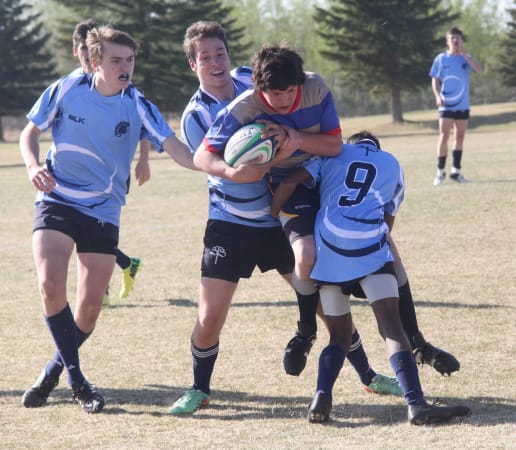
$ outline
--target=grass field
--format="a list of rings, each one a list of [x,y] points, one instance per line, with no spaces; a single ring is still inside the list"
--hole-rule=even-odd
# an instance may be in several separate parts
[[[305,413],[314,390],[319,352],[327,344],[327,334],[322,328],[301,377],[288,377],[282,370],[283,349],[295,329],[297,310],[292,292],[276,273],[258,274],[241,282],[221,338],[221,349],[212,382],[212,403],[190,418],[168,416],[167,409],[192,381],[189,337],[195,320],[203,230],[207,214],[207,195],[204,174],[185,171],[165,156],[155,154],[151,159],[152,180],[141,188],[133,187],[122,216],[121,249],[144,260],[144,267],[129,298],[103,310],[94,334],[81,350],[81,364],[86,375],[106,398],[107,405],[102,414],[89,416],[73,403],[64,377],[46,407],[32,410],[21,407],[20,396],[33,382],[54,351],[42,315],[31,251],[31,230],[34,194],[15,143],[0,144],[1,224],[0,290],[2,302],[0,315],[0,448],[155,449],[170,448],[413,449],[481,448],[490,449],[516,448],[516,356],[514,344],[516,336],[516,103],[474,107],[463,160],[464,174],[472,182],[461,186],[447,180],[441,187],[431,186],[435,172],[436,112],[406,113],[407,124],[394,126],[386,116],[347,119],[342,122],[345,135],[366,128],[380,135],[383,148],[395,154],[405,168],[406,199],[397,218],[394,235],[409,274],[421,329],[429,341],[454,353],[462,363],[460,372],[445,378],[426,365],[420,371],[424,391],[429,401],[437,398],[448,404],[464,403],[474,411],[470,417],[444,426],[417,427],[408,425],[403,399],[364,393],[353,370],[346,363],[335,386],[332,419],[327,425],[309,425]],[[387,373],[391,372],[369,305],[353,299],[352,311],[374,369]],[[69,280],[69,298],[73,306],[75,273],[72,263]],[[120,272],[116,269],[111,283],[113,295],[119,291]]]

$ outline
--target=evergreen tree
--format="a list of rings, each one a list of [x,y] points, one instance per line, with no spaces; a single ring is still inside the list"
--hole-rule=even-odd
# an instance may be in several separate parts
[[[516,1],[515,6],[509,11],[511,15],[512,19],[508,24],[508,28],[506,36],[502,41],[502,48],[500,62],[502,78],[505,85],[509,87],[516,87],[516,51],[515,53],[516,45]]]
[[[2,42],[2,50],[0,54],[0,141],[4,139],[1,117],[5,115],[13,115],[25,113],[32,105],[41,93],[56,76],[54,72],[50,53],[44,48],[50,34],[45,32],[40,21],[40,13],[31,13],[31,6],[20,0],[0,0],[0,42]]]
[[[194,73],[189,69],[182,45],[186,28],[192,23],[198,20],[214,20],[222,24],[227,32],[232,52],[237,55],[245,50],[246,46],[240,43],[244,30],[235,26],[235,21],[231,17],[231,7],[224,7],[220,0],[112,0],[108,2],[101,0],[59,0],[59,4],[66,6],[71,13],[69,17],[63,19],[59,32],[61,49],[70,54],[72,32],[76,22],[92,17],[100,24],[109,24],[128,33],[136,40],[139,46],[133,80],[139,90],[163,111],[174,112],[181,112],[199,83]]]
[[[394,122],[403,122],[401,99],[402,91],[409,91],[429,84],[429,69],[438,49],[442,46],[442,29],[449,23],[457,18],[459,14],[453,14],[442,8],[439,0],[328,0],[328,8],[316,7],[315,19],[319,26],[319,31],[327,44],[327,49],[323,51],[323,55],[336,62],[341,71],[344,81],[350,86],[365,88],[374,94],[388,96],[391,115]]]

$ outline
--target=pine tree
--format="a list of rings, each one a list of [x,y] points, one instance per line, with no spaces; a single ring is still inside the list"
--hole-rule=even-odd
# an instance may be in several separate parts
[[[328,8],[316,7],[315,19],[318,24],[320,33],[327,43],[327,49],[322,52],[324,56],[334,61],[341,70],[346,84],[367,89],[378,95],[384,95],[389,98],[390,111],[394,122],[403,122],[401,99],[401,91],[409,91],[421,86],[429,85],[428,72],[438,49],[442,46],[442,30],[445,25],[458,17],[441,8],[439,0],[328,0]]]
[[[56,76],[54,72],[50,53],[46,50],[45,46],[51,34],[44,31],[40,18],[41,13],[31,13],[31,6],[20,0],[0,0],[0,42],[2,42],[2,50],[0,54],[0,141],[4,139],[1,117],[5,115],[15,115],[25,113],[36,100],[41,93]]]
[[[501,69],[500,70],[504,84],[509,87],[516,87],[516,51],[515,53],[516,45],[516,1],[515,3],[515,7],[509,11],[511,15],[512,19],[508,24],[508,28],[506,36],[502,41],[502,48],[500,62]]]
[[[59,30],[63,51],[70,53],[72,31],[76,22],[92,17],[100,24],[110,24],[117,28],[130,34],[139,44],[133,81],[137,88],[163,111],[172,112],[182,112],[188,100],[198,85],[198,80],[189,68],[183,49],[184,32],[189,25],[198,20],[213,20],[219,22],[226,29],[231,47],[232,54],[237,55],[246,49],[246,45],[241,44],[243,29],[235,26],[235,22],[231,17],[231,8],[223,6],[221,0],[112,0],[108,2],[101,0],[59,0],[60,4],[68,8],[75,20],[64,19]]]

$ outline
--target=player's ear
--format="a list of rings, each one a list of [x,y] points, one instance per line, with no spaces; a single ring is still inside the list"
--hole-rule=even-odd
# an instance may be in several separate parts
[[[196,71],[197,69],[197,67],[194,59],[190,58],[188,58],[188,62],[190,67],[192,71]]]

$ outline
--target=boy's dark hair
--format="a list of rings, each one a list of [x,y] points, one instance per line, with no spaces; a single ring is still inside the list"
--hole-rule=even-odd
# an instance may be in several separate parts
[[[447,33],[447,35],[452,35],[457,34],[455,35],[460,35],[463,40],[465,40],[464,34],[463,33],[461,29],[457,27],[452,27]]]
[[[225,30],[220,24],[214,21],[206,21],[202,20],[194,23],[187,28],[183,43],[183,47],[187,58],[195,60],[196,55],[195,52],[195,42],[207,38],[216,38],[221,40],[224,44],[227,53],[229,53]]]
[[[72,37],[73,43],[73,48],[78,48],[81,43],[86,41],[87,35],[90,30],[98,26],[96,20],[91,18],[76,24]]]
[[[347,139],[346,143],[349,144],[357,144],[363,141],[369,141],[369,142],[374,144],[379,150],[380,148],[380,143],[378,138],[368,131],[363,131],[359,132],[352,135]]]
[[[303,60],[300,55],[290,48],[285,43],[279,46],[266,44],[256,53],[252,59],[251,65],[253,74],[253,82],[258,91],[276,90],[283,91],[292,86],[302,85],[307,77],[303,69]]]

